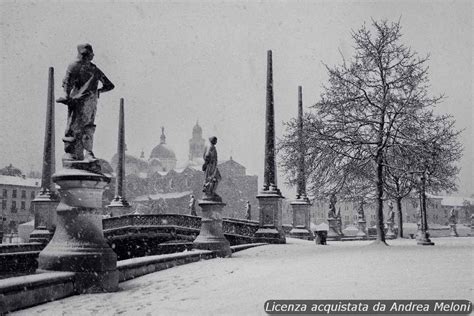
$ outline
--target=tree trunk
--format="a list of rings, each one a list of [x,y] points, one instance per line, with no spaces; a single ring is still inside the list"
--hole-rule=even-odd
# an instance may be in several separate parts
[[[399,238],[403,238],[403,224],[402,205],[402,199],[401,197],[397,197],[396,199],[398,215],[398,230],[397,237]]]
[[[380,151],[377,155],[377,180],[376,184],[377,188],[377,199],[378,205],[376,215],[376,225],[377,237],[376,242],[380,242],[385,243],[385,233],[384,229],[383,210],[383,173],[382,154]]]

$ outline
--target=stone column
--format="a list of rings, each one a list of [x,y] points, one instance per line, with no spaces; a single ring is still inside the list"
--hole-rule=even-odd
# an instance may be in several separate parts
[[[361,200],[359,205],[358,214],[358,223],[357,221],[358,227],[358,231],[356,235],[356,239],[361,240],[369,239],[368,238],[368,236],[366,228],[366,222],[365,215],[363,207],[364,203],[364,200]]]
[[[430,246],[435,244],[433,243],[429,237],[426,210],[426,193],[425,189],[426,181],[426,176],[424,171],[421,177],[421,191],[420,193],[421,197],[420,202],[421,200],[420,207],[421,212],[420,216],[421,222],[420,229],[417,240],[417,244],[425,246],[428,245]]]
[[[257,196],[259,207],[259,228],[256,233],[255,237],[261,242],[278,243],[286,243],[285,236],[282,226],[282,208],[281,201],[283,197],[277,185],[277,180],[275,156],[275,141],[274,118],[273,78],[272,65],[272,50],[267,51],[267,75],[266,98],[266,117],[265,146],[264,179],[263,188]]]
[[[124,112],[124,99],[121,97],[120,102],[118,134],[117,157],[118,158],[116,170],[115,197],[107,207],[113,217],[123,215],[130,213],[131,209],[130,205],[126,199],[124,191],[125,173],[125,135]]]
[[[117,256],[107,243],[103,235],[102,224],[102,195],[105,187],[111,180],[109,176],[85,170],[71,168],[64,169],[53,175],[53,181],[58,184],[61,201],[57,209],[57,226],[53,238],[40,254],[38,261],[40,270],[63,271],[69,271],[76,272],[77,276],[74,286],[76,292],[81,293],[103,292],[114,291],[118,289],[118,272],[116,268]]]
[[[303,128],[303,115],[302,92],[302,88],[300,85],[298,88],[298,132],[299,152],[298,163],[297,186],[297,192],[296,199],[291,202],[290,204],[293,214],[293,226],[290,232],[291,237],[309,240],[313,240],[314,238],[310,228],[310,214],[309,210],[311,205],[306,194],[305,160],[305,154],[306,150],[304,141]]]
[[[41,190],[32,202],[34,214],[34,230],[30,235],[29,242],[36,242],[47,243],[51,238],[56,225],[56,208],[59,202],[59,199],[52,179],[52,175],[55,170],[55,115],[54,92],[54,68],[50,66],[49,70],[47,99],[45,132],[43,158]]]

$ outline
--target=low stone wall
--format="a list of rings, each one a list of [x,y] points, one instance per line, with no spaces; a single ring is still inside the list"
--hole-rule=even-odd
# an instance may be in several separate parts
[[[20,274],[27,274],[32,273],[38,268],[37,258],[40,252],[44,247],[44,245],[40,243],[24,243],[20,244],[4,244],[0,245],[0,279],[14,276]]]
[[[21,309],[77,294],[80,290],[76,288],[75,272],[48,272],[44,271],[36,274],[0,280],[0,315],[9,312]],[[128,280],[150,273],[201,260],[211,259],[216,257],[216,252],[205,250],[194,250],[180,253],[152,256],[122,260],[117,263],[117,268],[119,272],[119,283]],[[261,243],[232,246],[231,251],[235,252],[258,246],[265,245]]]
[[[0,280],[0,314],[36,305],[66,297],[75,294],[74,283],[75,273],[69,272],[47,272],[31,275]]]
[[[117,268],[119,272],[119,283],[128,280],[150,273],[193,262],[215,258],[215,253],[207,250],[194,250],[189,252],[143,257],[124,260],[117,263]]]
[[[7,253],[23,252],[36,251],[41,251],[45,246],[44,244],[40,243],[19,243],[17,244],[1,244],[0,247],[0,254]]]

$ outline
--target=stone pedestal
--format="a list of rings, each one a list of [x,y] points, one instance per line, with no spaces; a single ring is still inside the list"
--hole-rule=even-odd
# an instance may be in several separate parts
[[[387,221],[386,226],[387,224],[387,228],[386,237],[388,239],[392,239],[396,238],[396,236],[393,230],[394,222],[392,221]]]
[[[255,236],[259,242],[282,244],[286,243],[285,234],[282,227],[282,208],[281,201],[282,197],[281,194],[276,193],[274,194],[261,194],[257,196],[259,207],[259,228],[255,234]]]
[[[297,238],[307,240],[313,240],[314,238],[313,234],[310,229],[310,211],[309,213],[310,204],[308,200],[298,199],[291,202],[290,205],[292,209],[293,217],[293,226],[290,232],[290,237]]]
[[[110,213],[111,217],[115,217],[130,214],[132,211],[130,204],[125,200],[124,200],[120,198],[119,199],[115,199],[111,201],[110,205],[107,206],[107,211]]]
[[[224,236],[222,226],[222,216],[223,208],[226,204],[222,202],[216,201],[203,200],[198,202],[198,205],[202,208],[201,229],[198,236],[194,241],[192,246],[196,249],[201,249],[215,251],[219,257],[230,257],[231,253],[230,244]]]
[[[450,223],[450,237],[459,237],[458,233],[457,232],[456,223]]]
[[[40,270],[64,271],[72,271],[78,274],[75,285],[75,291],[80,293],[105,292],[118,290],[118,272],[116,268],[117,259],[116,255],[104,239],[102,227],[102,195],[105,187],[110,181],[110,177],[85,170],[65,169],[53,175],[53,181],[59,185],[60,203],[57,208],[57,224],[53,238],[40,254],[38,259]]]
[[[341,236],[339,232],[338,219],[334,218],[329,218],[327,219],[328,223],[328,229],[327,240],[331,241],[340,240],[341,240]]]
[[[421,229],[417,234],[417,244],[420,245],[434,245],[434,243],[430,240],[429,235],[429,234],[426,230],[424,233]]]
[[[34,225],[35,229],[30,235],[29,242],[33,242],[48,243],[51,239],[53,235],[56,225],[56,210],[59,203],[59,199],[55,196],[52,196],[49,194],[46,196],[39,194],[32,202],[34,214]]]
[[[356,239],[363,240],[369,239],[368,238],[366,228],[366,221],[362,219],[360,220],[358,220],[358,231],[356,235]]]

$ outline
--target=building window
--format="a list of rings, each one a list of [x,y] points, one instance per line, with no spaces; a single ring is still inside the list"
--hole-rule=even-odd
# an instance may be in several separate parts
[[[25,210],[26,208],[26,202],[25,201],[21,201],[21,210]]]
[[[35,199],[35,191],[31,191],[31,198],[32,200]]]
[[[17,191],[15,188],[12,192],[12,198],[17,198]]]
[[[8,194],[8,193],[7,189],[3,189],[3,198],[7,198]]]
[[[11,207],[11,211],[12,213],[16,213],[17,212],[17,208],[16,201],[12,201]]]
[[[22,190],[21,193],[21,197],[22,199],[26,199],[26,190]]]
[[[7,207],[7,200],[2,200],[2,208],[4,211]]]

